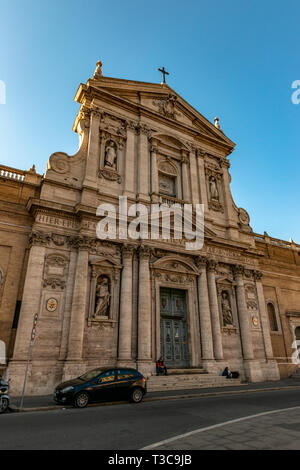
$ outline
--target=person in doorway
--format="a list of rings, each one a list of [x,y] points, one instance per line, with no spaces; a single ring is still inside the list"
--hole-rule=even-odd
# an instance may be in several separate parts
[[[164,373],[162,374],[167,375],[167,369],[162,357],[160,357],[156,362],[156,373],[157,377],[160,373]]]
[[[232,378],[232,374],[228,367],[225,367],[224,372],[223,370],[222,376],[224,376],[228,379],[231,379]]]

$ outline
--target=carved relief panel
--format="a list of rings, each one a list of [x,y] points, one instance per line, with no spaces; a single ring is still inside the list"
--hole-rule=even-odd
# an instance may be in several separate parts
[[[249,314],[250,314],[250,322],[251,326],[255,329],[259,329],[260,327],[259,312],[258,304],[257,295],[255,284],[250,283],[246,283],[245,286],[245,294],[246,302]]]
[[[68,269],[68,263],[69,263],[68,259],[65,255],[58,253],[53,253],[47,255],[45,259],[44,271],[43,282],[43,288],[50,287],[54,290],[58,289],[62,290],[65,288]]]

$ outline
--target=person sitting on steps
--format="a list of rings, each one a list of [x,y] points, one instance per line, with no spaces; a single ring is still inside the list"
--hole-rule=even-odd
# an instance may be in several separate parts
[[[164,375],[167,375],[167,369],[164,362],[162,357],[160,357],[156,362],[156,374],[158,377],[160,373],[164,373]]]
[[[231,379],[232,378],[232,374],[227,366],[226,368],[225,366],[224,372],[223,370],[222,376],[224,376],[228,379]]]

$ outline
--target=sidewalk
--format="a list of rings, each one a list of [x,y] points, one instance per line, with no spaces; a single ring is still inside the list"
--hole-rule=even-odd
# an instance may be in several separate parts
[[[300,450],[300,406],[287,409],[276,410],[249,416],[198,429],[194,431],[176,436],[153,444],[142,449],[143,450],[187,450]]]
[[[187,390],[181,390],[154,392],[147,393],[147,394],[143,401],[145,402],[185,398],[197,398],[211,396],[217,396],[238,394],[245,393],[252,393],[266,391],[288,389],[299,389],[300,393],[300,380],[287,378],[278,381],[243,384],[244,385],[229,387],[206,388]],[[41,411],[62,409],[69,407],[62,405],[55,405],[51,394],[46,396],[25,396],[22,410],[19,409],[21,399],[20,397],[11,397],[11,411],[15,412],[19,411]],[[122,402],[110,402],[108,403],[100,403],[95,406],[106,406]]]

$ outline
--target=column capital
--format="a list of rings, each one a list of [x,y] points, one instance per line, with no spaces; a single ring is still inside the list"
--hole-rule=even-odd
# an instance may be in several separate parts
[[[242,277],[244,274],[245,270],[244,266],[237,264],[232,267],[233,273],[235,277]]]
[[[129,130],[136,132],[138,128],[138,123],[134,121],[130,120],[126,120],[125,123],[126,129]]]
[[[200,148],[197,148],[196,150],[196,154],[197,158],[199,158],[204,159],[204,158],[207,153],[207,152]]]
[[[151,129],[147,125],[142,123],[137,126],[137,131],[139,134],[146,135],[149,139],[151,136]]]
[[[209,272],[216,272],[218,264],[218,262],[217,261],[213,259],[209,259],[207,263],[207,268]]]
[[[135,246],[130,244],[124,244],[121,248],[123,258],[131,258],[135,250]]]
[[[199,268],[206,267],[208,262],[208,261],[207,257],[203,256],[197,256],[195,260],[196,266]]]
[[[78,250],[88,250],[96,246],[97,240],[94,239],[86,236],[70,236],[72,237],[68,237],[68,245]]]
[[[92,109],[90,112],[91,117],[97,119],[99,119],[100,120],[103,114],[103,112],[99,109]]]
[[[29,242],[30,246],[48,246],[51,240],[51,236],[50,235],[43,232],[35,231],[33,231],[29,236]]]
[[[150,247],[143,245],[141,245],[138,250],[139,255],[140,259],[143,258],[150,258],[150,257],[152,253],[152,249]]]
[[[262,277],[263,277],[263,273],[262,272],[258,270],[254,270],[253,273],[253,277],[255,280],[256,281],[261,281]]]

